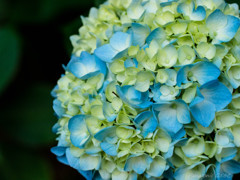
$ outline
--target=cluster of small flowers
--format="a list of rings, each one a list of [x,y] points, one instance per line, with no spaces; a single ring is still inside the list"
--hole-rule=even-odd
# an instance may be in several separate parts
[[[223,0],[109,0],[97,9],[92,7],[89,17],[82,18],[83,24],[79,31],[79,35],[72,36],[71,40],[74,48],[72,57],[65,69],[66,73],[61,77],[52,93],[55,98],[53,107],[59,120],[53,128],[54,132],[58,134],[58,145],[51,149],[59,161],[72,167],[77,170],[87,179],[110,179],[119,180],[160,179],[164,178],[182,180],[189,179],[193,180],[202,178],[217,179],[231,179],[234,174],[240,173],[240,81],[240,22],[238,4],[226,4]]]

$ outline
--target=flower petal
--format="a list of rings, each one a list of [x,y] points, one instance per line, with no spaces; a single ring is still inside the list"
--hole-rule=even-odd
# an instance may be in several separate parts
[[[137,108],[144,109],[148,107],[153,103],[149,101],[149,93],[148,91],[144,92],[141,92],[135,89],[134,86],[128,86],[130,85],[120,87],[120,86],[117,85],[116,87],[117,93],[121,99],[123,101],[128,104],[134,108]]]
[[[136,20],[140,19],[145,11],[141,4],[141,1],[137,0],[132,0],[131,4],[130,5],[127,10],[127,14],[131,19]]]
[[[231,130],[225,129],[221,129],[223,130],[218,130],[216,133],[215,138],[215,142],[219,145],[225,147],[227,146],[233,141],[234,137],[230,131]]]
[[[118,50],[116,51],[121,52],[125,50],[131,46],[132,42],[132,36],[130,34],[121,32],[116,32],[112,37],[110,40],[110,45],[111,45],[113,49]]]
[[[224,26],[226,27],[218,31],[218,34],[216,38],[217,39],[221,42],[227,42],[229,41],[234,37],[238,30],[240,25],[240,21],[239,18],[235,17],[236,16],[227,15],[227,26]]]
[[[155,104],[153,107],[157,114],[157,118],[159,123],[159,127],[165,130],[172,135],[173,134],[177,133],[182,127],[183,126],[182,124],[178,122],[177,117],[177,113],[176,109],[172,109],[169,104],[165,105]]]
[[[192,180],[198,180],[202,178],[204,176],[205,172],[205,166],[202,164],[200,164],[194,167],[188,166],[185,166],[187,165],[182,166],[176,170],[174,174],[174,178],[178,180],[185,180],[190,178]]]
[[[229,82],[230,82],[234,89],[237,89],[240,85],[240,64],[236,64],[238,65],[234,65],[229,68],[228,67],[227,74],[227,78]]]
[[[203,61],[204,62],[197,63],[192,67],[191,71],[193,74],[193,75],[198,81],[201,85],[214,80],[218,79],[219,75],[220,77],[220,72],[219,68],[215,65],[209,62]]]
[[[124,67],[127,68],[132,67],[136,67],[137,69],[138,65],[138,61],[135,59],[128,59],[124,61]]]
[[[175,65],[177,61],[178,55],[178,53],[176,49],[173,45],[168,45],[166,46],[162,49],[159,51],[158,56],[158,64],[160,67],[163,66],[167,68],[169,68]]]
[[[195,120],[204,127],[208,127],[214,119],[215,115],[215,111],[216,111],[214,104],[205,100],[204,100],[201,102],[197,103],[196,104],[194,100],[190,105],[190,110]]]
[[[133,46],[135,46],[139,45],[141,48],[145,43],[146,39],[148,36],[150,32],[150,28],[149,27],[145,25],[146,26],[137,23],[133,23],[132,25],[133,37]]]
[[[152,41],[152,40],[156,40],[160,45],[166,38],[166,34],[165,31],[161,28],[160,27],[155,29],[149,34],[149,35],[146,40],[146,42],[149,46],[150,44]]]
[[[206,24],[208,28],[212,31],[215,31],[216,29],[220,29],[224,28],[227,24],[227,17],[223,14],[221,10],[218,9],[216,10],[208,16],[207,21],[206,19]]]
[[[151,162],[152,162],[152,158],[149,156],[145,154],[138,156],[130,156],[126,162],[124,169],[125,171],[129,171],[133,170],[134,171],[138,174],[143,174],[148,167],[149,167]]]
[[[180,87],[182,83],[186,83],[185,84],[189,82],[188,78],[188,74],[193,66],[191,63],[190,65],[186,65],[184,66],[178,71],[177,76],[177,86],[178,86]]]
[[[186,145],[182,147],[182,149],[184,153],[187,157],[192,158],[200,155],[204,153],[205,149],[205,143],[203,138],[197,137],[193,137],[189,139]]]
[[[158,123],[156,118],[152,115],[152,112],[148,111],[146,111],[139,114],[139,115],[135,117],[134,121],[137,125],[138,126],[142,129],[142,132],[141,133],[144,137],[145,138],[149,133],[154,132],[157,127]]]
[[[213,43],[217,43],[226,42],[230,41],[235,35],[238,30],[240,25],[240,21],[237,17],[229,15],[225,15],[221,10],[218,9],[213,12],[213,13],[209,15],[206,21],[206,24],[207,26],[210,30],[210,35],[214,37]]]
[[[116,127],[114,126],[110,126],[112,127],[107,127],[101,130],[97,133],[94,135],[94,139],[95,138],[100,141],[102,141],[107,137],[112,137],[110,138],[116,137]]]
[[[71,154],[70,148],[67,148],[66,151],[66,156],[70,166],[75,169],[80,170],[80,167],[79,158],[76,157]]]
[[[204,7],[202,6],[198,6],[195,10],[195,6],[194,2],[189,2],[191,3],[180,3],[177,8],[178,13],[182,13],[183,15],[188,17],[191,20],[196,21],[200,21],[204,20],[206,16],[206,12]]]
[[[117,154],[117,146],[114,144],[113,144],[106,142],[102,142],[100,145],[102,150],[107,154],[111,156],[116,156]]]
[[[61,101],[57,99],[56,98],[53,102],[53,107],[54,111],[59,118],[63,116],[63,113],[64,115],[66,110],[62,107]]]
[[[190,16],[190,19],[196,21],[201,21],[205,19],[206,15],[206,11],[204,7],[203,6],[199,6],[194,10],[193,11]]]
[[[73,117],[69,120],[68,126],[70,133],[70,139],[73,145],[80,148],[84,148],[85,144],[86,145],[90,138],[90,134],[87,127],[85,120],[86,115],[77,115]]]
[[[100,59],[105,62],[112,62],[114,58],[119,52],[115,49],[109,44],[105,44],[107,45],[104,45],[98,48],[94,51],[94,54]]]
[[[127,180],[128,178],[128,172],[120,171],[117,169],[115,169],[112,174],[112,180]]]
[[[51,148],[51,152],[57,156],[63,156],[64,155],[66,151],[66,147],[56,146]]]
[[[154,136],[154,140],[156,148],[163,152],[167,152],[169,148],[171,142],[171,138],[168,133],[161,129],[157,129],[159,130],[155,131]]]
[[[151,164],[149,169],[147,170],[147,174],[148,174],[154,177],[160,177],[163,173],[165,170],[166,166],[166,162],[164,158],[160,156],[156,156],[153,160]]]
[[[236,174],[240,173],[240,163],[235,160],[232,160],[225,162],[221,165],[224,171],[229,173],[232,174]]]
[[[115,120],[117,116],[117,114],[115,114],[115,110],[113,108],[111,103],[105,102],[104,101],[103,108],[103,113],[105,117],[108,121],[109,122],[111,122]]]
[[[87,52],[83,51],[80,57],[73,56],[67,66],[67,70],[71,72],[72,74],[78,78],[85,80],[100,73],[106,74],[106,64],[99,59],[94,55],[92,55]]]
[[[82,155],[78,161],[80,165],[80,169],[84,171],[94,170],[94,169],[98,170],[101,162],[101,157],[98,155],[91,155],[85,154],[83,155]]]
[[[81,169],[81,161],[80,163],[79,158],[74,157],[71,153],[69,147],[66,152],[66,156],[70,166],[77,170],[78,170],[78,172],[88,180],[91,180],[93,178],[93,174],[92,171],[88,171],[88,170],[86,171]]]
[[[233,113],[229,110],[225,110],[223,111],[217,112],[216,117],[215,124],[216,128],[221,129],[228,127],[230,127],[234,125],[236,121],[236,119]]]
[[[178,122],[182,123],[183,124],[187,124],[191,122],[191,119],[189,110],[188,106],[185,102],[181,100],[177,100],[176,102],[177,108],[177,118]]]
[[[230,91],[229,91],[227,87],[218,81],[216,80],[217,81],[212,81],[207,83],[200,87],[200,91],[202,95],[203,95],[205,100],[210,102],[215,105],[216,112],[217,111],[219,111],[226,107],[232,100],[232,95]]]

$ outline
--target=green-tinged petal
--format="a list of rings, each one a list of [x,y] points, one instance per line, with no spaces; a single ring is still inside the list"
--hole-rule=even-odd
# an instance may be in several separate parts
[[[122,112],[120,112],[117,117],[117,121],[116,119],[117,123],[122,124],[129,124],[130,122],[130,120],[126,114]]]
[[[144,150],[148,153],[153,153],[155,150],[155,145],[153,141],[149,141],[145,140],[147,141],[143,141],[143,146]]]
[[[99,90],[102,86],[104,79],[104,75],[102,74],[97,75],[99,76],[95,76],[88,79],[86,84],[90,86],[92,88],[96,88],[96,90]]]
[[[116,167],[115,163],[111,160],[105,159],[102,160],[102,166],[101,164],[102,169],[106,170],[108,173],[112,173]]]
[[[114,98],[116,97],[116,87],[117,83],[113,81],[107,85],[105,92],[105,94],[108,100],[111,102],[113,99]]]
[[[234,137],[234,142],[237,147],[240,147],[240,125],[235,125],[230,129],[232,129],[232,133]]]
[[[147,170],[147,174],[148,174],[154,177],[159,177],[163,174],[164,170],[165,172],[166,162],[164,158],[160,156],[156,156],[153,160],[151,164],[149,169]]]
[[[205,154],[210,158],[212,158],[215,154],[217,150],[217,144],[214,142],[210,141],[206,141],[205,144],[205,150],[204,154]]]
[[[205,166],[202,164],[200,164],[196,166],[192,168],[193,167],[184,165],[182,167],[178,168],[174,174],[174,177],[178,180],[187,180],[189,179],[194,180],[198,180],[202,178],[204,176],[205,172]]]
[[[231,66],[227,71],[227,78],[229,82],[230,82],[234,89],[237,89],[240,85],[240,64],[236,64],[238,65]]]
[[[141,1],[137,0],[132,0],[132,2],[127,10],[127,13],[130,18],[134,20],[137,20],[142,17],[143,14],[145,10],[144,9],[141,4]]]
[[[194,131],[196,135],[204,135],[205,134],[206,135],[212,133],[214,129],[214,123],[212,122],[208,127],[204,127],[200,124],[198,122],[194,122],[195,124]]]
[[[159,69],[157,72],[156,81],[161,83],[162,84],[166,83],[169,77],[169,75],[165,69]]]
[[[232,103],[232,106],[236,109],[240,109],[240,94],[236,94],[237,95],[233,96],[233,99],[231,105]]]
[[[102,105],[95,105],[91,107],[91,115],[101,120],[104,120],[105,118],[103,114],[103,112],[102,107],[103,109]]]
[[[121,127],[117,127],[116,131],[116,135],[120,138],[122,139],[126,139],[130,138],[133,134],[134,132],[134,128],[133,128],[126,126],[119,126]]]
[[[118,171],[120,170],[115,169],[112,174],[112,180],[127,180],[128,176],[128,173],[123,171]]]
[[[139,50],[139,46],[131,46],[128,50],[128,55],[131,56],[136,56]]]
[[[102,126],[101,128],[101,120],[100,122],[97,118],[90,116],[88,117],[87,117],[85,121],[86,121],[86,124],[89,131],[92,135],[97,133],[97,132],[101,130]]]
[[[235,118],[233,113],[229,110],[224,110],[226,111],[221,111],[216,113],[216,115],[215,124],[216,128],[221,129],[233,126],[235,124],[236,120],[236,118]]]
[[[144,152],[143,146],[142,145],[138,143],[134,143],[131,147],[130,151],[132,155],[133,154],[140,154]],[[137,139],[140,140],[142,139]]]
[[[156,148],[157,148],[161,151],[163,152],[167,152],[169,148],[171,142],[171,138],[164,130],[160,129],[158,129],[155,134],[154,136],[154,140]]]
[[[111,174],[105,170],[101,169],[100,168],[99,173],[102,179],[110,179],[111,178]]]
[[[121,59],[117,60],[116,60],[111,63],[109,67],[112,73],[117,74],[123,71],[124,71],[125,67],[124,69],[124,61]]]
[[[224,147],[224,146],[228,146],[233,140],[234,138],[231,132],[229,131],[231,130],[226,129],[222,129],[216,132],[215,141],[217,144]]]
[[[216,52],[216,46],[212,44],[204,43],[205,42],[201,43],[197,46],[197,49],[196,49],[199,56],[199,58],[204,58],[211,59],[215,56]]]
[[[185,45],[181,46],[178,50],[178,61],[180,65],[184,65],[191,64],[193,63],[196,57],[195,52],[191,47],[187,45]]]
[[[70,146],[70,151],[73,156],[75,157],[79,157],[84,154],[84,150],[74,146],[72,146],[71,148]]]
[[[90,138],[90,134],[88,130],[87,125],[85,121],[86,116],[82,115],[79,115],[75,116],[69,120],[69,124],[68,125],[70,133],[70,139],[74,146],[81,148],[83,148],[89,140]]]
[[[159,13],[158,13],[155,19],[156,22],[160,25],[164,25],[168,23],[173,22],[175,18],[174,19],[174,14],[169,11],[165,11],[167,12]]]
[[[135,85],[135,89],[141,92],[145,92],[149,89],[150,85],[154,78],[154,77],[153,73],[152,73],[148,71],[142,71],[138,73],[137,76],[137,80]]]
[[[116,119],[117,115],[116,112],[112,106],[112,104],[108,102],[105,102],[103,105],[103,114],[106,119],[110,122],[112,122]]]
[[[169,45],[165,47],[158,52],[158,64],[159,66],[163,66],[167,68],[174,66],[176,64],[178,55],[177,51],[175,47],[171,45]]]
[[[214,164],[209,164],[206,168],[206,173],[204,177],[204,180],[215,180],[216,178],[216,172],[215,174],[216,169],[215,171],[216,168]]]
[[[125,171],[129,171],[133,170],[134,171],[138,174],[142,174],[146,171],[145,170],[149,168],[152,161],[152,158],[149,156],[145,154],[138,156],[130,156],[126,162],[124,169]]]
[[[101,157],[98,155],[94,155],[96,156],[90,155],[85,154],[81,156],[79,160],[80,165],[80,169],[84,171],[92,170],[96,169],[100,169],[99,168],[101,161]]]
[[[203,139],[204,138],[197,137],[193,137],[189,139],[186,145],[182,147],[182,149],[186,156],[191,158],[192,157],[198,156],[202,154],[203,152],[204,154],[205,148],[205,143]]]
[[[178,23],[174,23],[171,27],[172,30],[175,35],[178,35],[186,32],[187,28],[187,23],[183,23],[177,22]]]
[[[195,86],[194,86],[187,88],[184,92],[182,98],[186,103],[191,103],[195,97],[195,96],[197,92],[197,87]]]

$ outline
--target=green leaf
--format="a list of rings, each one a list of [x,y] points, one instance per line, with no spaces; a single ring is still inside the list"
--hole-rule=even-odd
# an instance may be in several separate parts
[[[18,34],[12,29],[10,28],[0,28],[0,70],[1,74],[0,83],[0,94],[4,89],[8,84],[9,84],[13,77],[15,72],[16,72],[19,58],[20,54],[20,42]]]
[[[52,88],[51,86],[44,84],[37,84],[31,87],[23,87],[27,90],[23,94],[13,102],[9,103],[9,104],[6,108],[2,110],[1,114],[3,118],[1,120],[3,124],[0,126],[5,127],[6,134],[11,137],[15,139],[19,142],[23,143],[29,146],[38,146],[36,147],[47,145],[50,143],[54,142],[55,135],[52,133],[51,129],[57,120],[57,118],[53,116],[52,103],[52,97],[50,96],[50,92]]]

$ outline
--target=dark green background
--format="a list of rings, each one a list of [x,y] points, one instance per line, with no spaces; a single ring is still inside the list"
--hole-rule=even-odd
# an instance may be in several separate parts
[[[69,36],[78,33],[78,29],[81,25],[80,15],[87,15],[90,7],[99,5],[104,0],[0,0],[0,101],[0,180],[68,180],[81,179],[81,176],[74,170],[67,166],[58,163],[54,155],[50,154],[50,148],[56,144],[55,140],[56,136],[51,132],[51,128],[57,120],[53,113],[50,92],[55,85],[59,77],[64,71],[61,64],[67,64],[71,53],[71,44],[69,40]]]

